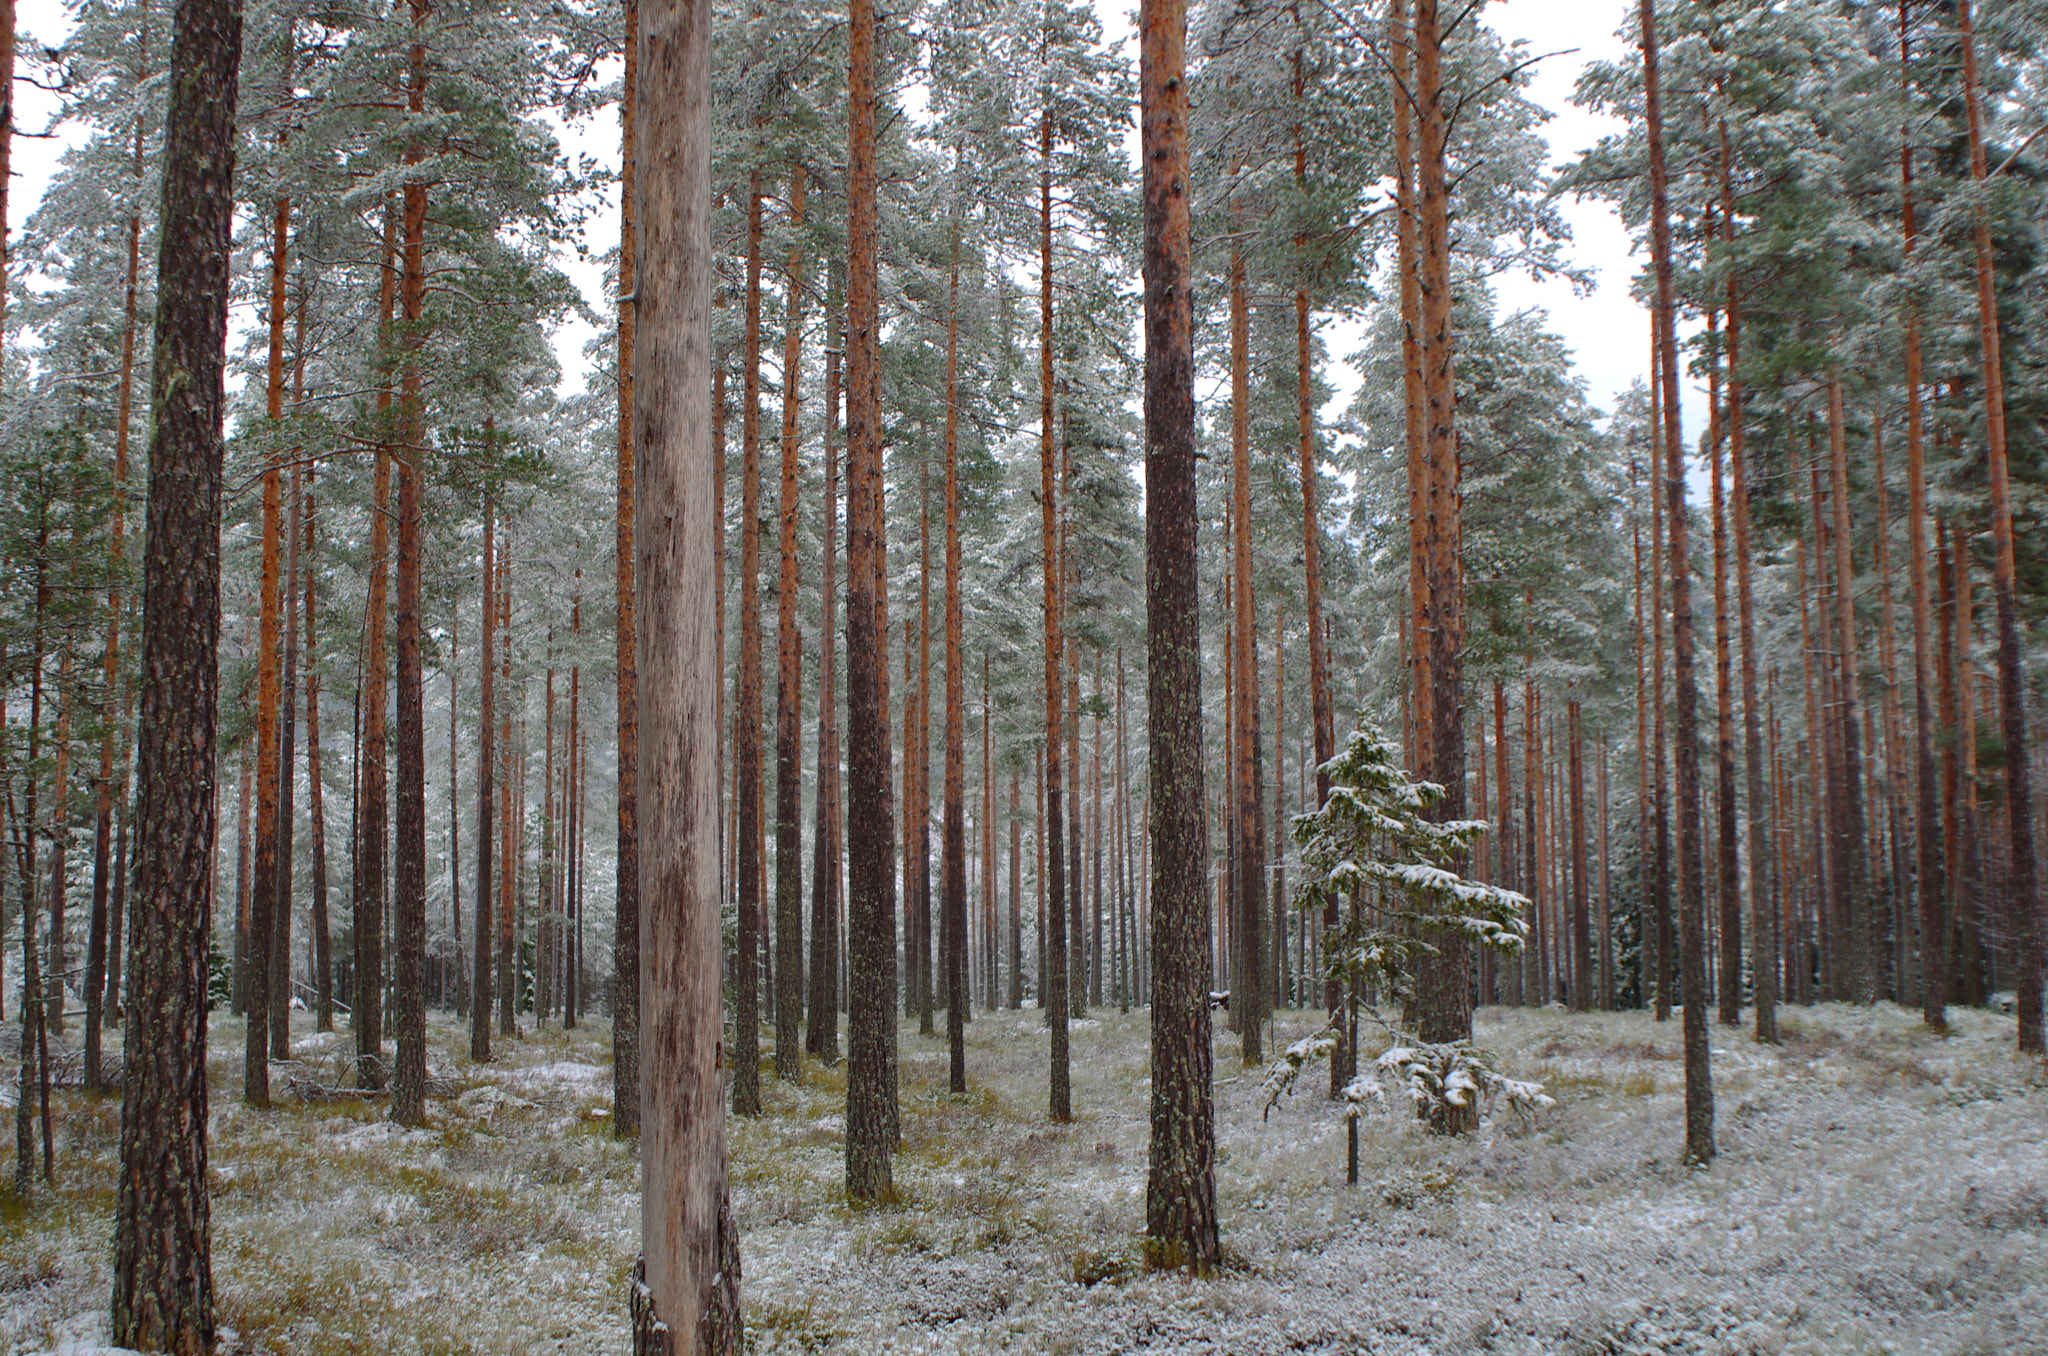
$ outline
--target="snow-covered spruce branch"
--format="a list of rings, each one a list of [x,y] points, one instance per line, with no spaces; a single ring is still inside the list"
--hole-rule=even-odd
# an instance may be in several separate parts
[[[1540,1083],[1509,1078],[1493,1067],[1492,1054],[1468,1041],[1433,1043],[1415,1040],[1372,1014],[1393,1041],[1365,1071],[1352,1078],[1342,1091],[1346,1117],[1355,1119],[1368,1109],[1385,1109],[1388,1085],[1405,1089],[1409,1100],[1424,1117],[1446,1107],[1476,1106],[1481,1116],[1489,1118],[1501,1103],[1525,1117],[1556,1105]],[[1303,1069],[1335,1056],[1342,1046],[1341,1033],[1334,1025],[1295,1042],[1269,1067],[1262,1088],[1266,1098],[1262,1119],[1292,1091]]]

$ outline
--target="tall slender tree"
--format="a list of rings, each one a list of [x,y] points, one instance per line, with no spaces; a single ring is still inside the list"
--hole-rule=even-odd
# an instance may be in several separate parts
[[[1139,13],[1145,360],[1149,782],[1154,803],[1150,946],[1152,974],[1150,1134],[1146,1216],[1149,1256],[1154,1265],[1208,1275],[1221,1261],[1215,1189],[1215,1142],[1208,981],[1210,940],[1204,873],[1207,858],[1201,729],[1191,238],[1187,148],[1186,15],[1184,0],[1143,0]]]

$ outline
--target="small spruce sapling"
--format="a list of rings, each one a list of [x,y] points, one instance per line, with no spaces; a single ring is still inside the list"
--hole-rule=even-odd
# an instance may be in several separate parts
[[[1353,730],[1339,754],[1323,766],[1331,788],[1319,811],[1294,818],[1290,833],[1302,850],[1304,884],[1296,895],[1296,906],[1319,911],[1334,899],[1343,921],[1324,938],[1326,974],[1349,983],[1351,994],[1406,1000],[1418,962],[1454,931],[1505,954],[1519,953],[1525,943],[1527,898],[1511,890],[1465,878],[1455,868],[1488,825],[1478,820],[1431,822],[1425,813],[1445,795],[1442,785],[1410,779],[1397,763],[1391,746],[1376,731]],[[1389,1037],[1389,1046],[1367,1070],[1351,1078],[1342,1093],[1355,1138],[1356,1117],[1365,1109],[1385,1105],[1389,1087],[1404,1090],[1420,1116],[1432,1124],[1452,1123],[1446,1109],[1476,1106],[1485,1115],[1501,1100],[1523,1113],[1554,1105],[1538,1084],[1509,1079],[1492,1067],[1491,1056],[1468,1041],[1433,1043],[1415,1041],[1379,1017],[1368,1002],[1367,1009]],[[1343,1057],[1347,1022],[1337,1022],[1293,1044],[1270,1066],[1264,1086],[1267,1113],[1292,1089],[1301,1069],[1318,1061]]]

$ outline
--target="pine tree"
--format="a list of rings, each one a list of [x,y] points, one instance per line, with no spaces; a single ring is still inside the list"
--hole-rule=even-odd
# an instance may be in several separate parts
[[[152,409],[138,767],[139,807],[130,985],[136,999],[126,1030],[126,1089],[123,1105],[111,1333],[120,1345],[163,1350],[210,1351],[215,1337],[208,1218],[206,1037],[209,861],[213,838],[224,346],[227,315],[232,173],[241,16],[234,0],[179,0],[170,67],[174,75],[167,127]]]

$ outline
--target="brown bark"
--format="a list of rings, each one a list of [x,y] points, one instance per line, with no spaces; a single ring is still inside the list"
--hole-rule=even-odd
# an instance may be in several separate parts
[[[824,428],[825,486],[821,572],[821,613],[819,667],[819,765],[813,859],[810,998],[806,1037],[806,1050],[831,1064],[838,1061],[838,1040],[841,867],[838,801],[840,796],[839,737],[836,688],[837,569],[839,496],[838,424],[839,420],[841,320],[836,277],[827,309],[828,331],[825,358],[826,406]]]
[[[1672,249],[1659,80],[1655,0],[1639,0],[1646,111],[1651,168],[1651,222],[1657,286],[1658,355],[1665,400],[1662,409],[1672,568],[1672,627],[1676,713],[1675,775],[1679,843],[1680,917],[1687,1117],[1685,1161],[1701,1165],[1714,1158],[1713,1103],[1708,1047],[1704,902],[1693,624],[1683,454],[1681,437]]]
[[[1233,682],[1231,698],[1233,742],[1230,750],[1231,844],[1236,984],[1232,1008],[1245,1067],[1264,1063],[1263,1022],[1265,1006],[1260,945],[1264,915],[1262,811],[1256,761],[1258,698],[1256,632],[1253,620],[1249,424],[1249,304],[1243,247],[1233,242],[1230,266],[1230,329],[1232,388],[1232,650]]]
[[[621,164],[619,273],[621,294],[617,303],[617,509],[615,535],[616,803],[616,863],[613,1013],[613,1131],[621,1139],[639,1134],[641,1098],[640,946],[638,795],[638,708],[636,578],[637,456],[639,444],[635,433],[639,194],[637,189],[638,93],[642,32],[638,0],[622,0]],[[710,23],[693,0],[680,0],[674,9],[664,8],[656,18],[665,25],[681,22],[680,36],[687,44],[700,37],[696,26]],[[483,1002],[485,960],[480,957],[476,1002]],[[476,904],[480,920],[489,910],[481,886]],[[722,599],[722,577],[715,577],[714,588]],[[675,38],[665,26],[663,48]],[[484,850],[479,833],[480,876]]]
[[[380,375],[375,400],[377,436],[371,518],[371,552],[362,669],[357,686],[361,711],[357,755],[361,778],[357,835],[358,879],[353,911],[352,1027],[356,1036],[357,1086],[372,1090],[385,1087],[382,1041],[384,966],[383,944],[388,790],[386,727],[387,616],[390,559],[391,393],[388,374],[397,283],[395,262],[398,216],[386,198],[379,308]]]
[[[492,993],[492,955],[496,778],[495,722],[496,628],[495,615],[496,540],[495,505],[488,492],[484,498],[480,601],[481,656],[479,682],[475,924],[470,1043],[470,1058],[477,1063],[491,1060]],[[488,464],[490,436],[486,433],[486,459]],[[620,797],[629,794],[622,779]],[[614,1119],[623,1113],[615,1102]]]
[[[1040,132],[1040,479],[1045,741],[1045,800],[1040,832],[1045,844],[1048,930],[1043,937],[1044,956],[1040,980],[1040,1006],[1050,1026],[1050,1117],[1058,1123],[1072,1118],[1068,1044],[1069,966],[1066,907],[1066,860],[1062,786],[1062,577],[1059,529],[1059,502],[1054,420],[1052,214],[1051,193],[1054,134],[1051,108],[1042,112]]]
[[[1399,276],[1408,517],[1407,607],[1403,616],[1408,643],[1409,685],[1404,711],[1405,745],[1412,775],[1428,779],[1434,750],[1430,733],[1432,647],[1426,639],[1431,633],[1427,527],[1431,465],[1428,459],[1427,404],[1421,334],[1424,323],[1419,262],[1422,249],[1416,199],[1415,125],[1417,114],[1415,75],[1415,36],[1408,24],[1406,3],[1393,5],[1393,56],[1396,87],[1393,100],[1393,143],[1396,157],[1397,269]]]
[[[1846,425],[1840,376],[1829,375],[1829,466],[1837,614],[1835,629],[1839,689],[1837,709],[1842,755],[1843,859],[1847,873],[1848,946],[1846,997],[1865,1004],[1876,998],[1873,911],[1866,846],[1866,812],[1858,672],[1846,444]]]
[[[641,1088],[642,1269],[632,1290],[635,1356],[734,1356],[744,1348],[738,1234],[730,1204],[723,1091],[719,758],[714,456],[710,432],[711,206],[711,6],[701,0],[665,0],[650,6],[637,41],[648,87],[629,124],[651,154],[636,189],[644,247],[630,276],[641,340],[633,359],[632,439],[644,458],[635,506],[635,577],[644,583],[636,637],[636,673],[645,674],[646,746],[637,773],[648,832],[640,859],[646,908],[637,912],[639,982],[648,1039]]]
[[[747,195],[743,358],[742,363],[742,472],[741,555],[738,585],[740,608],[740,648],[734,728],[738,922],[734,963],[732,1107],[735,1114],[754,1115],[761,1111],[759,1069],[759,969],[763,899],[763,828],[761,816],[761,768],[760,465],[759,428],[763,206],[762,175],[758,166],[752,170]]]
[[[1738,276],[1731,270],[1726,292],[1727,412],[1739,636],[1742,656],[1740,670],[1747,811],[1755,1033],[1758,1042],[1777,1043],[1778,1033],[1776,1008],[1780,998],[1779,959],[1783,951],[1779,906],[1773,884],[1776,857],[1765,780],[1759,692],[1745,406],[1741,370],[1741,294]],[[1726,236],[1732,241],[1735,221],[1730,144],[1725,121],[1719,124],[1721,212]]]
[[[1591,903],[1588,885],[1584,771],[1584,741],[1580,702],[1575,699],[1568,703],[1568,746],[1571,831],[1570,862],[1572,909],[1572,1010],[1582,1012],[1592,1011],[1597,1004],[1596,975],[1593,964]]]
[[[777,745],[776,749],[775,1044],[777,1077],[794,1082],[801,1076],[800,1022],[803,1015],[801,800],[802,647],[797,622],[797,540],[801,512],[798,422],[801,408],[801,294],[807,270],[802,244],[805,192],[804,168],[792,167],[789,194],[789,222],[792,238],[787,266],[786,329],[782,372],[783,398],[779,514]]]
[[[137,834],[130,986],[135,999],[128,1023],[110,1336],[117,1345],[185,1353],[209,1352],[214,1342],[207,1167],[207,963],[212,892],[224,355],[233,208],[231,191],[241,14],[233,0],[183,0],[174,30],[154,344],[139,709]],[[0,2],[0,68],[12,68],[12,7]],[[11,108],[0,108],[0,128],[11,127]]]
[[[1721,401],[1723,369],[1718,362],[1709,371],[1709,423],[1710,491],[1713,543],[1716,698],[1716,898],[1718,905],[1718,1020],[1725,1025],[1740,1025],[1742,937],[1737,795],[1735,773],[1733,660],[1729,602],[1729,519],[1724,480],[1723,442],[1728,426]],[[1710,342],[1719,358],[1719,315],[1711,310],[1708,319]]]
[[[247,941],[247,974],[244,1097],[255,1106],[269,1105],[268,1062],[272,1055],[270,1024],[282,1016],[272,998],[278,968],[273,955],[280,900],[280,785],[279,738],[281,618],[280,551],[283,542],[281,446],[277,441],[283,400],[287,258],[291,216],[289,199],[280,197],[274,205],[271,230],[266,395],[272,445],[262,477],[262,535],[257,664],[256,757],[256,808],[250,926]]]
[[[426,449],[422,386],[423,309],[426,281],[424,243],[428,188],[415,174],[404,186],[401,312],[404,325],[404,359],[401,382],[396,601],[396,698],[398,783],[394,852],[395,971],[394,998],[395,1055],[391,1117],[401,1125],[416,1126],[425,1122],[426,1040],[425,1022],[426,870],[425,738],[423,721],[421,496]],[[417,117],[423,112],[427,77],[424,29],[431,11],[427,0],[410,0],[415,38],[410,50],[407,94],[409,110]],[[406,160],[417,167],[424,153],[416,144],[407,151]]]
[[[1998,680],[2004,749],[2011,914],[2016,955],[2018,1048],[2023,1052],[2043,1053],[2043,952],[2035,854],[2030,745],[2027,741],[2026,690],[2017,612],[2014,519],[2006,436],[2001,340],[1995,283],[1989,203],[1980,200],[1974,215],[1975,268],[1993,546],[1993,588],[1997,633]],[[1962,38],[1972,180],[1981,193],[1989,187],[1980,85],[1971,0],[1958,0],[1957,21]]]
[[[915,939],[915,959],[910,976],[920,1035],[934,1035],[933,930],[930,835],[931,805],[931,677],[930,654],[931,616],[930,486],[927,463],[919,462],[919,618],[915,656],[915,734],[906,736],[906,767],[913,771],[914,802],[908,815],[906,852],[914,883],[907,936]]]
[[[1013,1010],[1021,1010],[1024,990],[1022,952],[1022,833],[1023,821],[1020,798],[1020,776],[1013,766],[1010,777],[1009,838],[1009,894],[1010,898],[1009,943],[1010,965],[1007,994],[1007,1006]]]
[[[1208,1275],[1221,1263],[1214,1174],[1215,1144],[1207,964],[1209,941],[1203,875],[1208,856],[1203,808],[1192,309],[1184,0],[1143,0],[1139,14],[1145,308],[1149,783],[1154,801],[1150,948],[1153,980],[1147,1247],[1152,1265]],[[1313,525],[1309,526],[1310,562],[1315,561]],[[1312,609],[1316,566],[1309,564]],[[1304,485],[1312,504],[1312,477]]]
[[[882,1203],[894,1197],[892,1155],[898,1139],[894,1010],[897,985],[894,830],[889,778],[886,569],[879,364],[875,46],[877,22],[872,0],[848,0],[849,87],[847,322],[848,597],[847,604],[847,798],[854,810],[848,819],[849,1060],[846,1121],[847,1191],[856,1203]]]
[[[1644,937],[1653,958],[1654,1016],[1659,1023],[1670,1018],[1674,972],[1671,903],[1672,884],[1666,690],[1666,644],[1669,633],[1665,605],[1668,554],[1665,545],[1667,502],[1665,459],[1663,453],[1663,408],[1665,396],[1661,360],[1652,352],[1650,457],[1652,514],[1651,617],[1652,639],[1652,715],[1651,780],[1653,822],[1650,917],[1644,924]],[[1658,324],[1653,318],[1653,349]]]
[[[524,703],[512,683],[510,550],[509,531],[500,545],[492,624],[498,628],[499,677],[504,689],[504,701],[499,705],[496,744],[501,784],[497,807],[498,856],[497,897],[493,907],[497,948],[496,966],[497,1034],[510,1039],[518,1034],[516,1017],[519,971],[514,915],[518,877],[518,806],[521,784],[512,734],[512,709]]]
[[[941,922],[949,1065],[949,1091],[966,1093],[964,1026],[968,1006],[966,953],[967,901],[964,789],[964,673],[957,439],[958,399],[958,258],[950,277],[946,354],[946,407],[944,437],[945,506],[944,547],[946,570],[944,604],[945,683]]]
[[[1466,817],[1463,669],[1464,595],[1460,515],[1461,471],[1455,420],[1454,350],[1447,152],[1452,94],[1444,89],[1437,0],[1414,0],[1414,93],[1419,135],[1416,174],[1419,209],[1417,273],[1421,292],[1421,356],[1424,373],[1425,436],[1424,543],[1427,556],[1430,779],[1443,785],[1446,793],[1431,812],[1442,821]],[[1430,1042],[1471,1038],[1470,945],[1462,932],[1444,929],[1433,953],[1418,966],[1419,1037]],[[1443,1111],[1441,1129],[1454,1132],[1477,1125],[1471,1108]]]
[[[334,1000],[327,870],[325,792],[322,777],[322,741],[319,710],[320,671],[318,662],[316,581],[318,569],[314,556],[317,541],[315,484],[317,461],[307,467],[302,510],[305,561],[304,606],[305,647],[308,657],[305,677],[306,731],[311,883],[311,926],[313,930],[317,1031],[334,1031]]]

